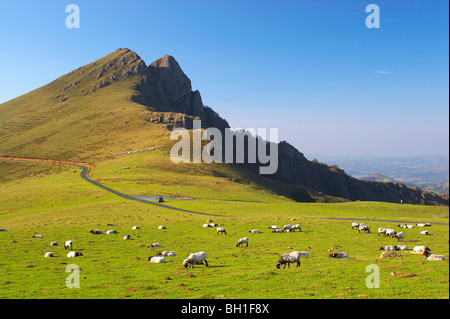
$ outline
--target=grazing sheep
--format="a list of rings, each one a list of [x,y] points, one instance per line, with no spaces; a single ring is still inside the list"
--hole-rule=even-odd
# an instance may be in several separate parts
[[[68,249],[72,250],[73,248],[73,244],[72,240],[67,240],[64,245],[64,249],[70,248]]]
[[[293,251],[295,252],[287,253],[283,253],[282,255],[276,264],[276,268],[280,269],[281,265],[283,265],[284,270],[287,263],[288,267],[289,269],[290,267],[290,263],[296,263],[296,267],[300,267],[301,265],[300,258],[303,254],[302,252],[298,251]],[[306,253],[308,258],[309,257],[309,253]]]
[[[384,246],[380,247],[379,251],[380,250],[389,251],[393,251],[397,250],[396,247],[397,246],[389,245],[388,246]]]
[[[217,234],[222,233],[226,235],[227,233],[225,229],[226,228],[218,227],[216,230]]]
[[[370,231],[369,227],[363,224],[361,225],[360,225],[358,229],[360,234],[361,232],[362,230],[365,233],[370,233]]]
[[[161,251],[156,251],[156,255],[159,256],[176,256],[176,253],[173,251],[167,251],[159,252]]]
[[[429,235],[429,232],[427,231],[422,231],[421,230],[420,235]]]
[[[403,241],[404,235],[404,233],[402,232],[398,232],[400,233],[397,233],[392,237],[397,238],[398,241],[401,241],[399,240]]]
[[[386,235],[386,229],[384,228],[378,228],[378,233],[379,237],[381,234]]]
[[[89,232],[89,233],[96,234],[103,234],[103,232],[97,229],[95,229],[90,231]]]
[[[356,228],[358,229],[360,225],[359,223],[353,222],[352,225],[352,231],[355,227]]]
[[[165,263],[167,262],[165,258],[166,257],[156,257],[150,256],[149,258],[148,256],[148,261],[154,263]]]
[[[141,228],[137,226],[133,226],[132,229],[134,230],[138,230]]]
[[[291,228],[291,225],[289,224],[283,226],[283,231],[289,232]]]
[[[160,243],[151,243],[151,244],[147,246],[147,248],[154,247],[162,247]]]
[[[58,243],[56,241],[52,241],[50,244],[50,246],[58,246]]]
[[[119,233],[115,230],[109,230],[105,233],[108,234],[116,234]]]
[[[236,246],[236,247],[240,247],[244,244],[246,244],[246,247],[248,247],[248,243],[249,239],[248,237],[243,237],[245,238],[240,238],[237,243]]]
[[[442,255],[431,254],[430,252],[426,251],[425,252],[424,250],[423,255],[425,255],[427,260],[435,261],[436,260],[440,260],[444,261],[446,260],[444,256]]]
[[[82,256],[84,255],[80,252],[76,252],[72,251],[68,253],[67,256],[68,258],[79,257],[77,256]]]
[[[54,256],[53,252],[47,252],[45,255],[45,257],[54,257]]]
[[[386,229],[385,235],[388,237],[394,237],[396,233],[396,231],[392,229]]]
[[[166,226],[161,225],[161,226],[158,227],[158,229],[167,229]]]
[[[193,265],[196,264],[200,264],[204,261],[206,265],[206,267],[208,267],[208,263],[206,259],[206,253],[202,251],[203,252],[191,253],[183,262],[183,266],[186,268],[190,267],[193,268]]]
[[[254,230],[249,230],[249,233],[261,233],[261,231],[257,229],[252,229]]]
[[[125,240],[126,240],[130,239],[131,235],[127,235],[122,238]]]
[[[33,238],[43,238],[43,235],[38,235],[40,234],[36,235],[33,235],[32,239]]]
[[[331,253],[330,252],[329,257],[336,258],[349,258],[348,254],[344,252],[340,252],[336,253]]]
[[[296,232],[294,231],[297,230],[302,231],[301,226],[300,224],[296,224],[292,226],[291,229],[292,232]]]
[[[285,231],[282,229],[277,228],[277,229],[272,230],[272,233],[282,233]]]
[[[278,229],[278,226],[274,225],[270,226],[269,225],[268,229]]]

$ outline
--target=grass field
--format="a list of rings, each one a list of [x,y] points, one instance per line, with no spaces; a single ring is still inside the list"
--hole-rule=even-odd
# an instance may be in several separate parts
[[[100,163],[91,175],[110,187],[136,195],[157,193],[180,194],[200,199],[189,201],[167,201],[168,205],[201,212],[225,215],[230,217],[211,217],[212,221],[227,229],[228,235],[217,235],[214,228],[202,228],[208,216],[178,212],[120,198],[90,184],[79,178],[80,169],[61,165],[37,163],[0,163],[0,173],[10,178],[0,184],[0,227],[8,230],[0,233],[0,298],[260,298],[264,299],[333,298],[375,299],[382,298],[449,298],[449,226],[436,224],[428,228],[432,236],[419,236],[421,228],[405,229],[404,244],[411,248],[422,244],[430,247],[433,253],[444,255],[448,261],[428,261],[422,256],[400,251],[401,259],[380,259],[379,246],[397,243],[396,239],[380,237],[376,234],[377,227],[394,228],[397,223],[376,221],[383,219],[448,223],[448,207],[417,206],[370,202],[355,202],[328,204],[297,203],[246,183],[234,183],[232,177],[176,180],[178,176],[158,165],[154,177],[143,178],[152,171],[150,163],[159,159],[154,155]],[[302,259],[301,268],[276,269],[275,264],[282,253],[307,249],[311,257]],[[210,267],[197,266],[193,269],[184,269],[182,262],[188,253],[206,251]],[[80,269],[80,289],[66,288],[66,266],[76,264]],[[167,264],[151,264],[146,259],[158,250],[174,250],[178,256],[167,258]],[[372,230],[372,234],[363,234],[351,229],[351,221],[319,219],[341,217],[364,221]],[[379,266],[380,288],[367,288],[366,283],[368,265]],[[274,234],[267,227],[274,224],[280,226],[300,222],[303,232]],[[67,258],[63,245],[68,238],[74,241],[74,250],[82,252],[84,256],[71,259]],[[328,258],[330,251],[346,251],[351,258],[343,260]],[[93,235],[88,232],[96,228],[102,230],[117,229],[118,235]],[[121,170],[120,179],[110,172],[131,165],[144,165],[144,169]],[[249,247],[236,248],[236,240],[245,236],[250,238]],[[161,242],[162,248],[146,248],[152,242]],[[55,258],[43,258],[46,251],[54,251]],[[248,229],[260,229],[262,234],[249,234]],[[50,241],[57,241],[60,246],[50,247]],[[43,239],[31,238],[35,234],[43,234]],[[157,230],[158,225],[165,225],[167,230]],[[128,234],[132,235],[130,241],[121,238]],[[140,226],[141,230],[131,230],[134,225]],[[116,227],[107,227],[107,223],[114,223]],[[179,168],[188,171],[196,168]]]

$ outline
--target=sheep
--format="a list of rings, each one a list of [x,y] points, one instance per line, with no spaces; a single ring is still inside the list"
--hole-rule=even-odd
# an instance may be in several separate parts
[[[444,261],[446,260],[444,256],[442,255],[431,254],[431,253],[425,250],[423,253],[423,255],[425,255],[427,260],[435,261],[436,260],[440,260]]]
[[[138,230],[141,228],[137,226],[133,226],[132,229],[133,230]]]
[[[277,229],[272,230],[272,233],[282,233],[285,231],[282,229],[277,228]]]
[[[291,225],[289,224],[283,226],[283,231],[289,232],[291,228]]]
[[[402,228],[414,228],[414,225],[406,225],[408,224],[400,225],[401,224],[397,225],[397,227]]]
[[[54,256],[53,252],[47,252],[44,257],[54,257]]]
[[[269,225],[268,229],[278,229],[278,226],[274,225],[270,226]]]
[[[379,251],[380,250],[389,251],[393,251],[397,250],[396,247],[397,246],[389,245],[388,246],[384,246],[380,247]]]
[[[39,235],[33,235],[32,238],[43,238],[43,235],[37,234]]]
[[[70,248],[68,249],[72,250],[73,248],[73,244],[72,240],[67,240],[64,245],[64,249]]]
[[[208,267],[208,263],[206,259],[206,252],[205,252],[201,251],[203,252],[191,253],[183,262],[183,266],[186,268],[190,267],[193,268],[193,265],[196,264],[202,263],[204,261],[206,265],[206,267]]]
[[[428,252],[432,250],[429,247],[425,246],[421,245],[423,246],[415,246],[413,249],[414,252],[421,252],[428,251]]]
[[[329,257],[336,258],[349,258],[348,254],[344,252],[340,252],[336,253],[331,253],[330,252]]]
[[[252,229],[254,230],[250,230],[247,232],[252,233],[260,233],[262,232],[258,229]]]
[[[165,258],[166,257],[156,257],[150,256],[149,258],[148,256],[148,261],[154,263],[165,263],[167,262]]]
[[[217,234],[222,233],[226,235],[227,233],[225,229],[226,228],[218,227],[216,230]]]
[[[300,224],[296,224],[291,227],[292,232],[296,232],[294,231],[297,230],[302,231],[301,226]]]
[[[105,232],[107,233],[105,234],[115,234],[119,233],[115,230],[109,230]]]
[[[151,244],[147,246],[147,248],[154,247],[162,247],[160,243],[151,243]]]
[[[379,237],[381,234],[386,235],[386,229],[384,228],[378,228],[378,233]]]
[[[109,223],[105,226],[116,226],[116,225],[112,223]]]
[[[50,246],[58,246],[58,243],[56,241],[52,241],[50,244]]]
[[[424,227],[431,226],[431,223],[417,223],[416,226],[419,227]]]
[[[160,229],[167,229],[166,226],[161,225],[157,228]]]
[[[67,256],[68,258],[79,257],[77,256],[82,256],[84,255],[80,252],[76,252],[72,251],[68,253]]]
[[[352,225],[352,231],[355,227],[356,228],[358,229],[360,225],[359,223],[353,222]]]
[[[161,251],[156,251],[156,255],[159,256],[176,256],[176,253],[173,251],[167,251],[159,252]]]
[[[287,263],[288,267],[289,269],[290,267],[290,263],[296,263],[296,267],[300,267],[301,266],[300,257],[302,254],[302,253],[298,251],[293,251],[295,252],[287,253],[283,253],[282,255],[276,264],[276,268],[280,269],[281,265],[283,265],[283,268],[284,270]]]
[[[394,236],[396,233],[396,231],[392,229],[386,229],[385,235],[388,237],[394,237]]]
[[[203,227],[206,228],[213,227],[209,224],[203,224],[202,228]]]
[[[95,229],[90,231],[89,232],[89,233],[96,234],[103,234],[103,232],[97,229]]]
[[[395,246],[396,248],[396,250],[407,250],[408,249],[406,245],[399,245]]]
[[[129,240],[131,236],[132,235],[127,235],[122,238],[125,240]]]
[[[362,230],[363,231],[366,233],[370,233],[370,230],[368,226],[361,224],[363,225],[360,225],[358,229],[359,231],[360,234]]]
[[[246,247],[248,247],[248,243],[249,239],[248,237],[243,237],[245,238],[240,238],[237,243],[236,246],[236,247],[240,247],[244,244],[246,244]]]
[[[209,223],[210,227],[216,227],[219,225],[215,223],[210,223],[210,225]]]
[[[422,231],[421,230],[420,235],[429,235],[429,232],[427,231]]]
[[[399,240],[403,241],[404,235],[404,233],[402,232],[398,232],[400,233],[396,233],[393,237],[393,238],[397,238],[398,241],[401,241]]]

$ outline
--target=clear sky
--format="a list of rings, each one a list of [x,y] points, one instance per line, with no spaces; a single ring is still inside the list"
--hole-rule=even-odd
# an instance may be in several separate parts
[[[80,0],[0,1],[0,103],[35,89],[74,69],[98,59],[118,48],[129,48],[141,56],[147,64],[166,54],[174,56],[192,82],[193,89],[201,92],[204,104],[210,106],[229,122],[232,127],[279,128],[279,140],[287,140],[302,152],[323,154],[329,156],[408,156],[428,154],[449,155],[449,4],[447,0],[356,0],[234,1],[176,1],[130,0],[126,1]],[[73,3],[80,7],[80,29],[66,28],[66,6]],[[373,3],[380,7],[380,28],[366,28],[366,6]]]

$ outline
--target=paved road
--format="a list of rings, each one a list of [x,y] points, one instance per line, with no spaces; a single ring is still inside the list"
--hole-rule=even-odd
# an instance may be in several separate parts
[[[174,207],[169,206],[164,204],[153,202],[134,196],[122,193],[112,189],[97,182],[89,178],[87,174],[90,168],[87,166],[88,164],[79,163],[64,161],[36,159],[18,158],[4,157],[0,157],[1,161],[2,160],[26,161],[52,163],[74,166],[78,167],[83,169],[82,170],[79,176],[88,182],[109,192],[116,195],[129,200],[137,201],[143,203],[153,205],[162,208],[169,209],[182,212],[202,215],[220,217],[232,217],[230,216],[218,215],[214,214],[204,213],[192,211]]]

